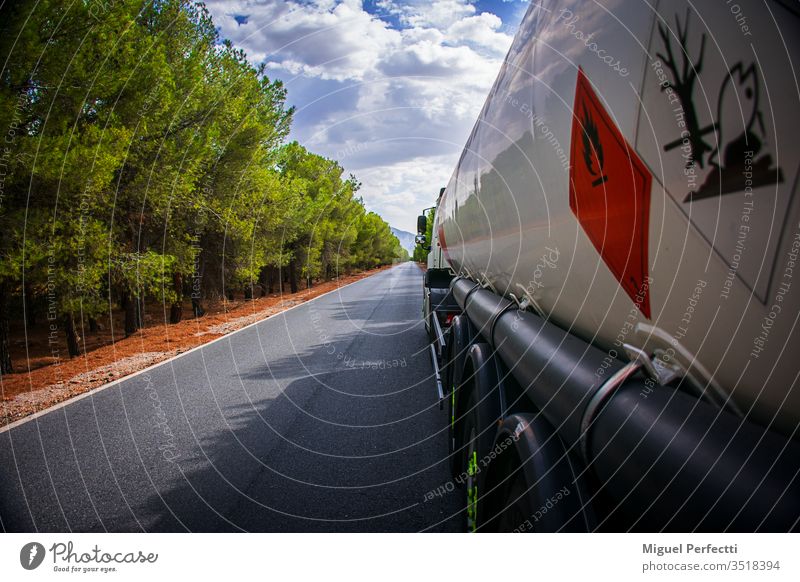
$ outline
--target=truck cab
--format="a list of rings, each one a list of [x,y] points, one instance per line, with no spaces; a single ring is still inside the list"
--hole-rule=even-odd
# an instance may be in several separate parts
[[[416,243],[428,251],[427,258],[427,266],[423,280],[423,316],[425,323],[425,327],[432,341],[437,343],[437,353],[441,353],[444,332],[455,314],[461,311],[450,292],[450,285],[455,275],[444,253],[440,239],[439,229],[435,228],[438,205],[446,189],[441,187],[436,206],[427,209],[418,217]],[[437,322],[432,321],[435,313],[437,317]]]

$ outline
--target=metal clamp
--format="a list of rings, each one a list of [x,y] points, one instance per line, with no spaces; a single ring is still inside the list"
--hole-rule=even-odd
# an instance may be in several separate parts
[[[543,309],[534,298],[527,288],[521,284],[517,283],[517,287],[521,288],[523,295],[523,302],[518,301],[520,306],[520,310],[525,311],[527,307],[531,307],[537,315],[543,318],[548,319]],[[526,304],[524,308],[522,303],[527,301],[527,306]]]
[[[643,367],[643,363],[639,359],[635,359],[626,364],[605,382],[600,387],[592,396],[585,408],[581,420],[581,428],[579,446],[584,459],[587,463],[591,462],[588,449],[588,431],[603,403],[626,381],[634,374]]]
[[[639,361],[650,377],[657,383],[662,385],[666,385],[677,378],[683,375],[680,368],[673,366],[668,366],[654,357],[652,358],[643,350],[629,344],[623,344],[623,348],[631,361]]]
[[[489,331],[490,345],[495,346],[494,335],[495,328],[498,322],[507,312],[512,311],[519,311],[518,306],[514,303],[510,303],[510,304],[501,309],[500,312],[495,315],[492,321],[491,328]]]

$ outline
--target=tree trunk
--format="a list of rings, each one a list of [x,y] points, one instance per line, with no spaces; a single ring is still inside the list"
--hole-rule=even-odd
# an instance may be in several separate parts
[[[9,331],[9,319],[6,287],[5,283],[0,282],[0,374],[8,374],[13,372],[13,368],[10,354]]]
[[[307,289],[311,289],[312,285],[312,278],[310,277],[309,276],[306,280],[307,285]]]
[[[268,267],[267,272],[267,282],[268,294],[272,294],[274,292],[275,276],[275,269],[272,267]]]
[[[251,300],[253,299],[253,295],[252,290],[253,292],[252,284],[248,285],[245,285],[243,291],[245,300]]]
[[[170,313],[169,320],[170,324],[176,324],[182,321],[182,305],[180,302],[176,302],[171,305],[170,309]]]
[[[297,275],[294,261],[290,261],[288,269],[289,269],[288,277],[289,275],[289,281],[291,293],[293,294],[298,292]]]
[[[195,318],[201,317],[206,313],[201,303],[202,295],[202,264],[201,266],[200,274],[196,273],[193,275],[191,295],[192,311]]]
[[[200,299],[193,297],[192,300],[192,308],[195,319],[201,317],[205,314],[205,311],[201,304]]]
[[[125,336],[128,337],[136,332],[138,327],[137,304],[127,291],[122,297],[122,305],[125,315],[125,320],[124,324]]]
[[[260,270],[259,277],[260,297],[264,298],[267,294],[267,287],[268,269],[269,268],[265,267]]]
[[[137,298],[135,301],[136,308],[137,324],[137,329],[144,328],[145,324],[145,311],[144,300],[142,297],[141,299]]]
[[[96,319],[92,317],[89,317],[88,320],[89,328],[90,332],[95,333],[99,332],[98,331],[98,324]]]
[[[178,324],[182,319],[183,282],[181,274],[179,272],[175,272],[173,276],[173,284],[176,295],[176,301],[171,305],[170,312],[170,324]]]
[[[36,324],[36,314],[34,302],[34,297],[32,287],[26,283],[24,287],[24,293],[25,321],[27,327],[34,327]]]
[[[72,357],[76,357],[80,355],[80,338],[77,333],[74,323],[73,314],[68,312],[64,317],[64,329],[66,337],[69,356]]]

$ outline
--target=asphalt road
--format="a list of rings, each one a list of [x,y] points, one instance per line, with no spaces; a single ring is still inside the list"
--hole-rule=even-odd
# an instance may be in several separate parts
[[[450,531],[460,529],[460,491],[438,495],[449,482],[446,458],[446,414],[438,409],[425,331],[421,319],[421,270],[409,262],[303,304],[0,434],[0,528],[6,531]]]

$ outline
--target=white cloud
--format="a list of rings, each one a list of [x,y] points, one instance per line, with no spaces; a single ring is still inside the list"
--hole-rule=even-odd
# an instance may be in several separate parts
[[[378,4],[391,13],[397,15],[404,24],[410,27],[427,28],[433,27],[444,31],[454,22],[474,14],[476,10],[474,6],[465,0],[415,0],[408,2],[400,2],[388,0]]]
[[[238,2],[234,4],[217,0],[206,3],[223,35],[247,51],[250,58],[257,62],[265,61],[271,69],[285,68],[290,73],[337,80],[360,79],[377,65],[382,55],[392,51],[401,41],[400,33],[364,11],[360,2],[351,1],[318,3],[309,5],[290,2]],[[236,19],[237,15],[247,15],[247,22],[241,25]]]
[[[498,16],[485,12],[477,14],[474,6],[464,0],[382,0],[377,15],[368,13],[359,0],[319,0],[309,3],[276,0],[232,2],[213,0],[206,3],[222,36],[245,50],[254,63],[266,62],[270,76],[283,79],[287,87],[289,102],[298,106],[292,135],[317,153],[336,158],[365,184],[361,192],[367,205],[400,229],[413,230],[417,211],[433,202],[440,186],[445,185],[512,40]]]
[[[479,15],[464,18],[454,23],[448,28],[447,36],[450,43],[471,43],[485,47],[501,55],[505,54],[511,43],[513,37],[498,31],[502,25],[501,19],[493,14],[484,12]]]
[[[384,166],[375,166],[359,175],[364,191],[369,191],[370,195],[365,201],[368,209],[379,212],[387,222],[404,230],[415,232],[416,217],[422,209],[431,206],[438,194],[439,188],[445,186],[453,169],[453,153],[445,155],[420,157]]]

